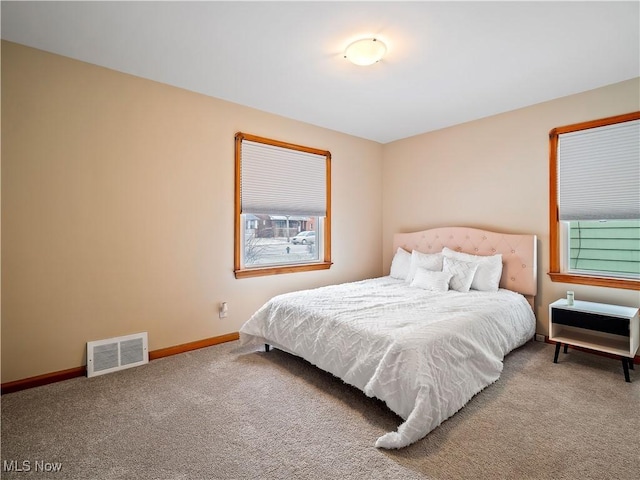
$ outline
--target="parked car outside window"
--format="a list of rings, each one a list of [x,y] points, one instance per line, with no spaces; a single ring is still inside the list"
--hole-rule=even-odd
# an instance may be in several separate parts
[[[291,241],[294,245],[301,244],[315,244],[315,231],[302,231],[292,238]]]

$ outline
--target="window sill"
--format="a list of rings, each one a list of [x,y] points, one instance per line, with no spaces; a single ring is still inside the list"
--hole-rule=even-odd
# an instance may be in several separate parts
[[[235,278],[245,278],[292,273],[321,270],[325,270],[330,268],[332,264],[331,262],[324,262],[320,263],[317,263],[301,265],[293,265],[272,267],[254,268],[235,270]]]
[[[548,274],[553,282],[558,282],[596,286],[634,290],[640,290],[640,280],[623,279],[619,278],[607,277],[590,276],[570,274],[555,272],[549,272]]]

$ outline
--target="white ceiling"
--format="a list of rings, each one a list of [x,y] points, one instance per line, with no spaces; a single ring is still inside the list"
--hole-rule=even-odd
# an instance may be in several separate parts
[[[640,76],[640,2],[480,2],[293,2],[243,2],[1,2],[1,34],[4,39],[324,127],[383,143],[569,95]],[[343,50],[354,38],[374,35],[386,42],[389,50],[382,62],[369,67],[356,67],[343,58]]]

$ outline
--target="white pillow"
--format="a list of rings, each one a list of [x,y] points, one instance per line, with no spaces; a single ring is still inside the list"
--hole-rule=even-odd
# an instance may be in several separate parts
[[[443,256],[441,253],[427,254],[413,250],[411,254],[411,263],[408,275],[406,279],[408,283],[412,282],[415,276],[417,269],[421,267],[433,271],[442,271],[443,260]]]
[[[468,292],[472,283],[475,274],[478,268],[478,264],[474,262],[468,262],[444,256],[443,271],[452,275],[449,284],[450,288],[462,292]]]
[[[409,272],[411,261],[411,254],[405,250],[399,247],[396,252],[392,261],[390,272],[391,277],[399,279],[406,280]]]
[[[410,286],[437,292],[445,292],[449,290],[449,283],[452,277],[451,273],[440,271],[433,271],[419,266],[413,280],[410,285]]]
[[[444,247],[442,251],[443,255],[447,257],[478,264],[478,268],[471,285],[471,289],[483,291],[498,291],[503,267],[501,254],[486,256],[473,255],[455,251],[448,248]]]

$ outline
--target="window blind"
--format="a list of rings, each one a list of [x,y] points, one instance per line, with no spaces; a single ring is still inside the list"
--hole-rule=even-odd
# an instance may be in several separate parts
[[[242,140],[241,149],[241,213],[317,216],[326,216],[327,202],[326,156],[246,140]]]
[[[640,120],[636,120],[562,134],[558,138],[558,199],[560,220],[589,220],[634,219],[640,218]]]

